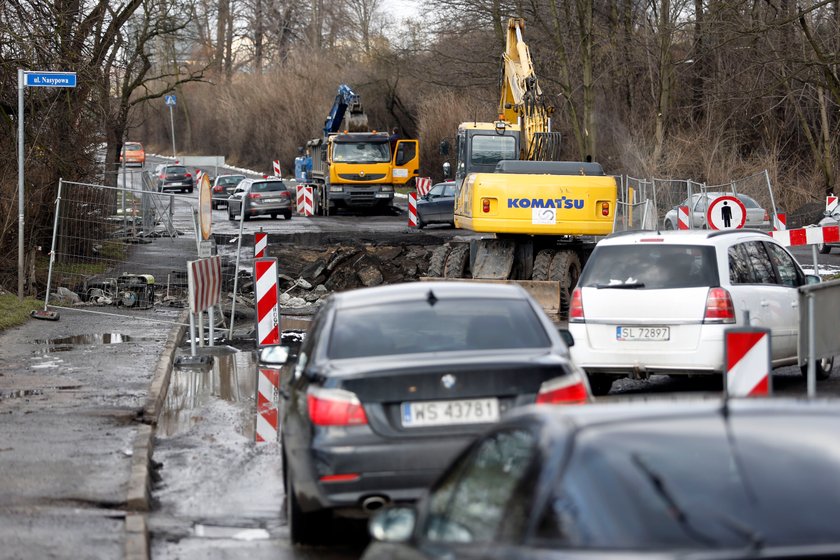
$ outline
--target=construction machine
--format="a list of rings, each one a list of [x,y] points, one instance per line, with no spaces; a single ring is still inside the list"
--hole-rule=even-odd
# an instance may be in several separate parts
[[[332,107],[325,121],[322,136],[306,142],[306,155],[296,159],[296,178],[298,182],[315,186],[314,201],[317,214],[328,215],[337,208],[389,208],[393,203],[395,186],[404,185],[419,174],[419,141],[410,139],[393,141],[388,133],[369,130],[367,116],[363,110],[360,97],[349,86],[341,84]],[[343,121],[347,125],[342,129]]]
[[[428,275],[488,281],[518,282],[531,292],[549,313],[558,315],[564,312],[583,265],[598,237],[612,233],[618,190],[615,178],[605,174],[599,163],[560,161],[560,133],[551,131],[552,107],[546,102],[537,80],[527,44],[523,41],[524,19],[510,18],[508,25],[498,121],[490,122],[466,122],[459,125],[456,142],[457,158],[455,177],[459,190],[455,205],[455,227],[484,235],[468,243],[449,244],[433,251]]]

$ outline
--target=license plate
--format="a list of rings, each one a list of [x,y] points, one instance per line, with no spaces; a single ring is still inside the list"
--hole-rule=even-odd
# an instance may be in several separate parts
[[[618,326],[616,329],[616,339],[619,341],[666,341],[670,339],[670,331],[669,327],[650,327],[628,326]]]
[[[392,194],[388,193],[377,193],[373,196],[376,198],[390,198]]]
[[[401,404],[402,416],[402,426],[407,427],[418,427],[463,424],[490,423],[499,420],[498,400],[494,398],[482,399],[419,402],[406,402]]]

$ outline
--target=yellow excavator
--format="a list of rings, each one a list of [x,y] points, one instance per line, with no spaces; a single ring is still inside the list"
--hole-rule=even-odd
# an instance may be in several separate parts
[[[455,227],[486,235],[467,243],[453,243],[437,248],[432,254],[428,276],[503,282],[517,281],[530,291],[549,313],[563,315],[581,270],[597,239],[612,232],[618,188],[614,177],[606,175],[599,163],[560,161],[560,133],[551,131],[552,108],[545,100],[534,71],[528,47],[523,39],[524,19],[511,18],[508,25],[498,121],[490,122],[467,122],[459,125],[456,142],[457,158],[455,177],[459,190],[455,203]]]

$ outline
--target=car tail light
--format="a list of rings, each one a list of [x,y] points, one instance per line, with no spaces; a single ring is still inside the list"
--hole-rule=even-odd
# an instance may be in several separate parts
[[[485,214],[490,212],[490,200],[486,198],[482,198],[482,210]]]
[[[185,175],[186,178],[190,178],[192,177],[191,173],[187,172]]]
[[[723,288],[717,287],[709,289],[706,302],[704,319],[703,323],[731,324],[736,322],[734,306],[729,292]]]
[[[213,191],[217,193],[221,192],[223,191],[223,187],[220,185],[216,185],[218,186],[214,186]]]
[[[609,216],[610,208],[609,202],[603,201],[605,202],[601,202],[601,215],[607,217],[605,216]]]
[[[166,177],[167,176],[163,173],[158,177],[161,179],[165,179]]]
[[[254,199],[260,199],[261,197],[262,196],[258,193],[250,193],[248,196],[249,198]]]
[[[765,221],[769,221],[769,213],[765,209],[764,216],[763,220]]]
[[[575,288],[572,293],[568,314],[569,322],[585,322],[584,310],[582,300],[582,293],[580,288]]]
[[[573,374],[550,380],[543,383],[540,388],[536,400],[536,404],[586,404],[589,400],[589,395],[585,381],[578,372]]]
[[[289,191],[281,191],[280,195],[282,198],[286,198],[290,199],[291,197],[291,195]]]
[[[360,475],[356,473],[347,473],[343,474],[327,475],[320,477],[320,482],[325,483],[350,482],[354,482],[360,480]]]
[[[316,425],[327,426],[363,425],[368,423],[365,412],[358,398],[354,393],[340,389],[328,389],[312,388],[308,390],[307,399],[310,420]]]

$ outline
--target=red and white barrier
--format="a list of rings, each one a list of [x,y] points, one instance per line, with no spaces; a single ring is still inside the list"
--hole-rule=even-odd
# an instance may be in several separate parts
[[[766,329],[746,327],[726,330],[724,335],[725,343],[725,390],[728,397],[746,397],[767,396],[771,395],[771,367],[770,330]]]
[[[281,177],[281,169],[279,160],[273,160],[273,172],[275,177]]]
[[[188,261],[187,265],[190,313],[199,313],[219,303],[221,298],[221,257],[217,255],[212,257],[199,259],[195,261]]]
[[[279,383],[280,370],[268,368],[259,368],[258,372],[257,395],[257,410],[255,442],[260,443],[277,443],[279,422],[278,407]]]
[[[299,185],[297,186],[296,209],[297,213],[304,216],[314,216],[314,190],[313,186]]]
[[[826,206],[825,210],[829,213],[833,213],[837,208],[840,201],[837,196],[833,195],[826,196]]]
[[[417,193],[408,193],[408,227],[416,227],[418,222],[417,221]]]
[[[261,232],[256,232],[255,235],[255,241],[254,245],[255,253],[255,258],[262,258],[266,256],[265,252],[267,247],[267,233]]]
[[[427,177],[418,177],[415,179],[417,195],[421,197],[427,194],[431,188],[432,182],[431,178]]]
[[[256,297],[257,317],[257,347],[277,345],[280,343],[280,321],[277,264],[277,258],[264,258],[255,260]]]
[[[678,230],[686,230],[690,229],[689,214],[689,206],[678,206]]]
[[[812,227],[789,230],[782,230],[770,232],[773,238],[780,242],[783,246],[794,246],[835,243],[840,243],[840,226],[824,226],[820,227]]]
[[[782,231],[787,229],[786,224],[786,213],[778,213],[774,215],[773,224],[774,231]]]

